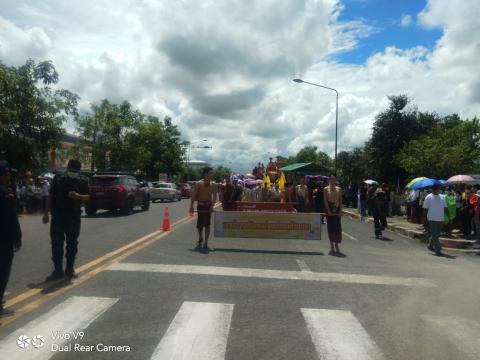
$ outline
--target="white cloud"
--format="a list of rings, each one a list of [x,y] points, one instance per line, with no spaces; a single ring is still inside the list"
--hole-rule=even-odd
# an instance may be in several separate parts
[[[412,16],[410,15],[404,15],[403,17],[402,15],[401,23],[400,23],[402,27],[409,27],[412,23]]]
[[[267,158],[267,152],[286,154],[294,152],[303,146],[312,144],[333,155],[335,127],[335,94],[328,90],[291,82],[296,77],[339,89],[339,149],[348,149],[362,144],[369,136],[375,115],[386,107],[388,95],[405,93],[412,97],[421,110],[436,111],[441,114],[456,112],[466,117],[480,114],[480,41],[477,35],[480,29],[480,2],[473,0],[457,2],[430,0],[427,7],[417,16],[418,23],[427,28],[439,28],[444,32],[432,51],[419,46],[403,50],[392,46],[375,53],[363,65],[339,64],[333,55],[358,47],[372,34],[380,30],[361,22],[340,22],[339,15],[345,5],[336,0],[244,1],[169,1],[143,0],[65,2],[57,0],[6,2],[0,17],[0,60],[18,66],[29,56],[37,60],[52,59],[60,74],[60,85],[80,94],[82,108],[105,97],[117,101],[127,99],[143,111],[160,116],[170,115],[179,126],[185,139],[193,140],[207,138],[214,149],[193,151],[193,157],[210,159],[215,162],[231,161],[247,169],[256,161]],[[413,18],[408,14],[401,23],[413,22]]]

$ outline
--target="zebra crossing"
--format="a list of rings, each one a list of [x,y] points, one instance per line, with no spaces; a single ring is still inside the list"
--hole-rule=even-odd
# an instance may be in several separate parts
[[[115,316],[115,304],[119,303],[119,298],[89,297],[72,296],[0,340],[0,358],[12,360],[19,359],[49,359],[58,353],[58,349],[63,347],[64,351],[72,350],[71,343],[81,344],[83,335],[91,324],[105,316]],[[235,309],[235,304],[224,303],[184,301],[180,306],[165,332],[161,336],[152,353],[145,356],[146,359],[200,359],[217,360],[226,359],[228,343],[231,339],[230,328]],[[352,312],[347,310],[300,308],[299,313],[305,324],[305,333],[310,335],[312,346],[319,359],[354,359],[361,360],[386,358],[375,341]],[[434,331],[444,337],[453,339],[466,359],[474,359],[480,352],[477,336],[480,329],[480,324],[474,320],[451,316],[442,316],[420,315],[421,321]],[[251,358],[255,358],[255,354],[251,354]]]
[[[29,323],[25,326],[18,329],[0,341],[0,358],[13,360],[18,359],[38,359],[40,360],[49,359],[56,353],[52,351],[51,343],[45,340],[55,338],[54,343],[60,347],[75,339],[79,340],[83,337],[84,331],[88,326],[118,301],[118,299],[112,298],[88,297],[78,297],[74,296],[69,298],[52,309]]]

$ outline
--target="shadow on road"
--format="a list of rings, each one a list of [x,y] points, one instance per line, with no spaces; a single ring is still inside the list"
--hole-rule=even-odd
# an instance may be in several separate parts
[[[431,253],[431,255],[444,258],[449,259],[455,259],[458,257],[451,255],[447,254],[443,252],[439,255],[437,255],[433,253]]]
[[[377,240],[386,241],[393,242],[394,240],[388,237],[384,236],[383,236]]]
[[[46,294],[53,292],[70,284],[71,284],[71,279],[65,278],[64,278],[54,281],[44,281],[37,283],[31,283],[27,285],[28,288],[33,289],[41,289],[41,293]]]
[[[145,211],[139,209],[137,210],[133,210],[133,214],[129,215],[127,215],[118,210],[112,211],[107,210],[105,211],[98,212],[94,215],[89,215],[83,214],[82,218],[107,218],[122,217],[126,217],[137,214]]]
[[[223,248],[216,248],[215,246],[215,252],[225,252],[242,253],[265,254],[270,254],[293,255],[325,255],[321,252],[312,252],[296,251],[292,251],[270,250],[263,250],[245,249]]]

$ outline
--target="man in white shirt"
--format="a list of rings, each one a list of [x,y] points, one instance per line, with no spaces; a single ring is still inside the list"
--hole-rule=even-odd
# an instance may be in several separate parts
[[[426,210],[427,214],[426,214],[429,226],[430,237],[428,245],[428,249],[435,252],[436,256],[441,256],[441,245],[439,241],[439,236],[443,226],[444,222],[445,215],[448,210],[447,205],[444,198],[442,198],[439,194],[440,185],[435,185],[432,189],[432,194],[427,195],[423,203],[423,208]]]

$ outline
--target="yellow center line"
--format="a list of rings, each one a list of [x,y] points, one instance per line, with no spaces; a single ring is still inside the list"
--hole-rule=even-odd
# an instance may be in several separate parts
[[[167,236],[171,232],[162,232],[155,237],[149,236],[143,237],[144,241],[140,243],[137,242],[137,246],[130,249],[98,267],[82,275],[71,283],[51,292],[45,293],[42,297],[27,304],[15,311],[14,315],[2,321],[1,325],[4,326],[16,320],[27,313],[37,308],[51,299],[60,295],[80,285],[106,269],[115,263],[119,262],[142,249]],[[174,226],[180,226],[187,223],[194,218],[189,216],[182,219],[176,222]]]
[[[160,229],[144,236],[128,244],[110,252],[79,267],[75,270],[79,273],[83,272],[121,253],[137,246],[147,241],[153,237],[154,237],[164,233]],[[52,288],[58,285],[62,281],[57,281],[50,283],[48,287],[42,288],[38,288],[32,289],[20,294],[15,297],[11,299],[6,301],[5,307],[9,307],[13,306],[30,298],[36,295],[49,288]],[[194,218],[189,217],[186,217],[172,224],[172,227],[179,226],[183,221]]]

